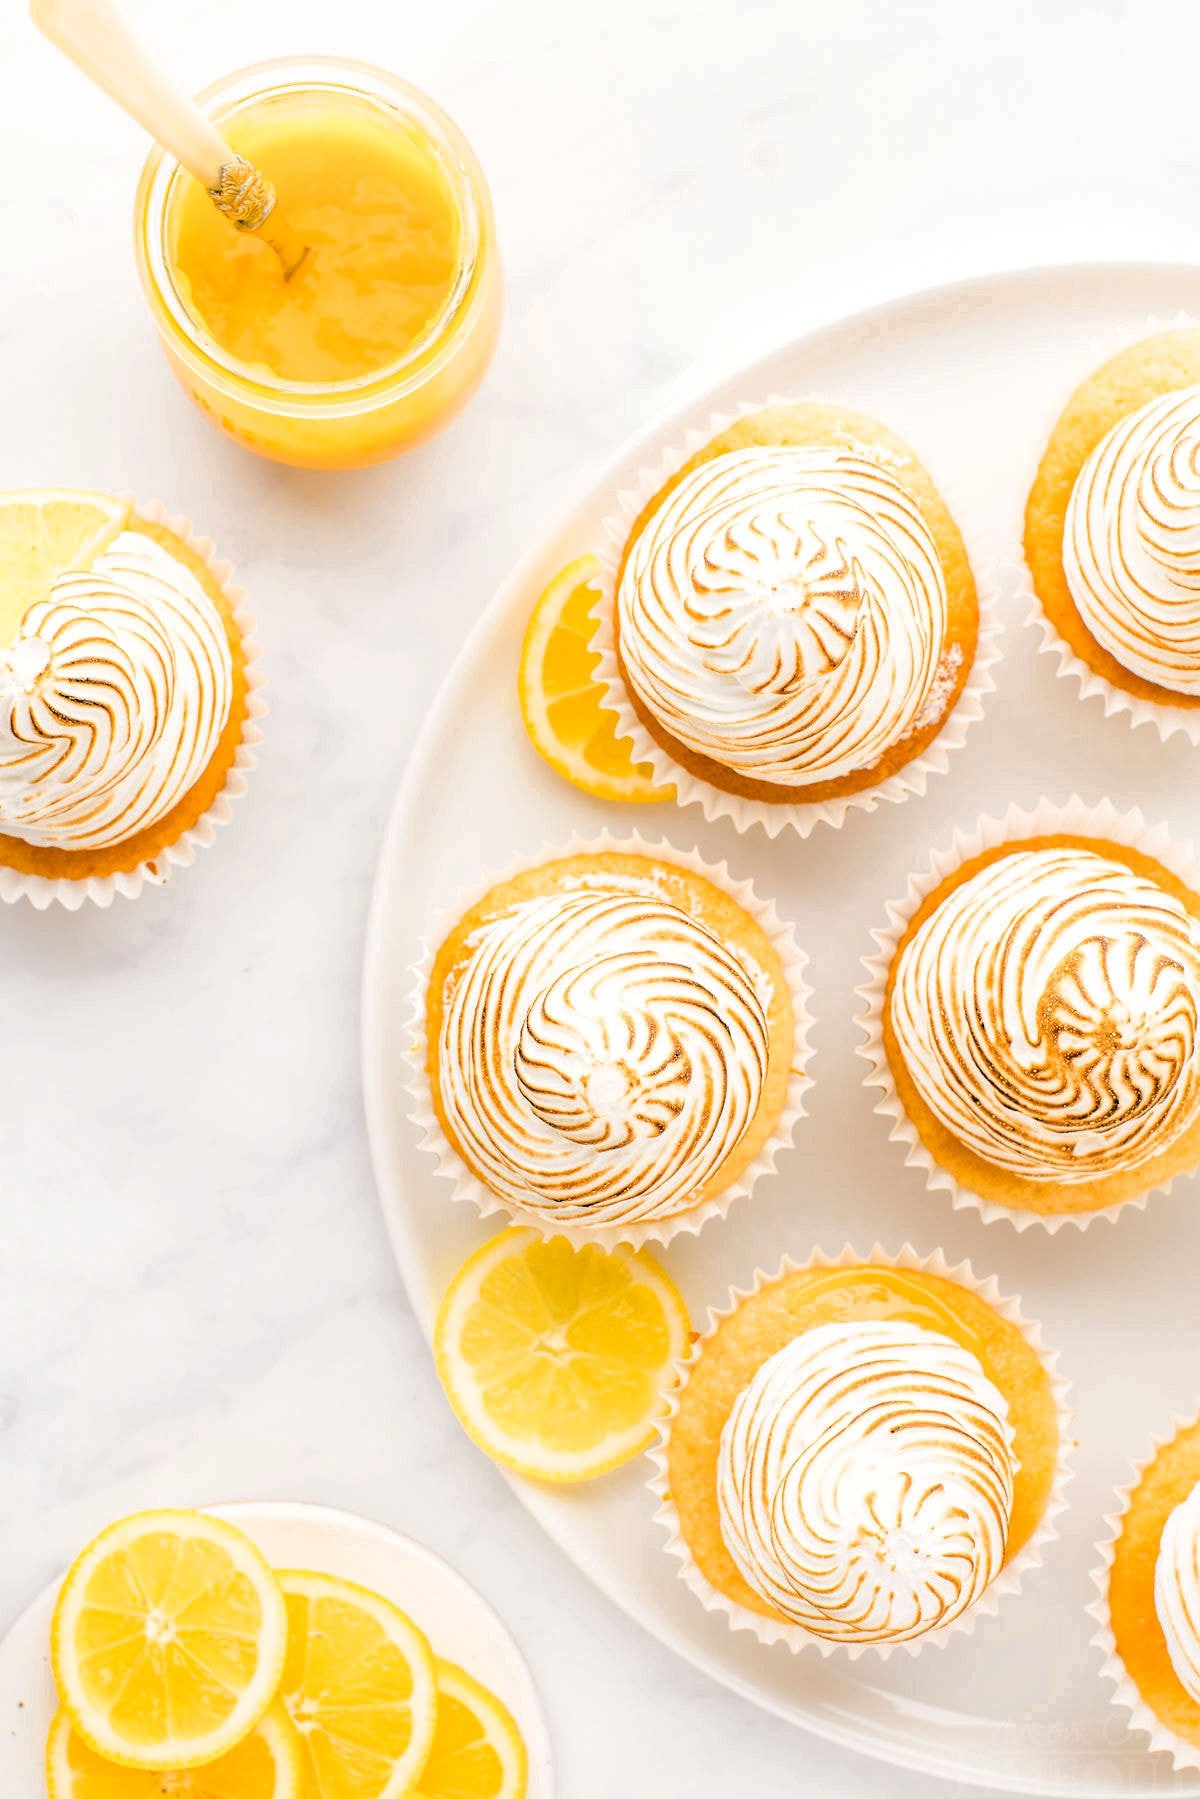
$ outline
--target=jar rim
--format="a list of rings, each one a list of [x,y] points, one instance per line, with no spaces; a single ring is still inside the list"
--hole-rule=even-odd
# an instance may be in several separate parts
[[[452,356],[459,331],[476,311],[482,262],[491,230],[491,203],[486,181],[470,144],[453,120],[423,91],[387,71],[353,59],[329,56],[297,56],[264,60],[223,76],[197,94],[199,105],[223,122],[242,108],[289,93],[340,93],[416,126],[430,144],[449,183],[460,222],[460,247],[455,279],[441,305],[401,356],[377,369],[340,381],[308,382],[277,376],[230,354],[205,329],[186,304],[175,281],[167,244],[167,230],[177,186],[187,172],[158,146],[153,147],[143,168],[135,204],[135,248],[142,285],[170,350],[209,383],[274,410],[310,417],[324,410],[340,416],[391,402],[427,383]]]

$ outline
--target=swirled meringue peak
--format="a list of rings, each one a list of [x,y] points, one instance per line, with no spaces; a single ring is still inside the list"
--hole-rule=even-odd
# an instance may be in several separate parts
[[[718,1466],[718,1506],[723,1539],[747,1583],[778,1612],[814,1635],[847,1645],[901,1643],[949,1623],[978,1600],[1003,1567],[1012,1509],[1015,1468],[1008,1404],[970,1351],[938,1333],[906,1323],[884,1321],[825,1324],[803,1333],[764,1363],[736,1401],[722,1433]]]
[[[804,786],[872,767],[891,747],[932,718],[955,668],[941,666],[948,608],[943,570],[931,533],[907,488],[873,456],[835,447],[764,446],[728,452],[700,463],[669,492],[630,548],[617,595],[621,658],[629,681],[646,709],[681,743],[732,771],[768,783]]]
[[[1135,1167],[1165,1149],[1200,1115],[1200,926],[1173,894],[1121,863],[1080,847],[1046,847],[1003,855],[951,890],[901,952],[892,1001],[893,1025],[911,1075],[924,1101],[960,1142],[994,1165],[1032,1182],[1079,1183]]]
[[[1181,694],[1200,697],[1200,385],[1155,398],[1118,421],[1088,458],[1070,496],[1063,533],[1063,568],[1075,606],[1094,638],[1134,675]]]
[[[1173,1669],[1189,1697],[1200,1705],[1200,1484],[1169,1515],[1162,1533],[1155,1569],[1154,1586],[1155,1607]]]
[[[116,845],[163,818],[196,782],[217,748],[233,700],[232,658],[222,618],[192,570],[150,535],[127,528],[85,569],[58,574],[46,596],[28,607],[12,645],[0,649],[0,832],[39,846],[79,851]]]
[[[446,1118],[467,1162],[501,1200],[545,1226],[613,1226],[664,1218],[688,1208],[737,1146],[758,1109],[769,1059],[767,978],[647,881],[607,875],[582,878],[513,906],[474,932],[468,957],[446,997],[440,1033],[439,1075]]]

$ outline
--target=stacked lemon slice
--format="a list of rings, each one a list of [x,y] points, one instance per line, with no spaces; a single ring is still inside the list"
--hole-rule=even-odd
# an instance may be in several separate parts
[[[49,1799],[402,1799],[524,1799],[527,1759],[518,1729],[500,1701],[460,1668],[435,1659],[422,1630],[388,1599],[325,1573],[271,1570],[251,1541],[229,1524],[204,1513],[157,1510],[122,1520],[101,1534],[76,1560],[61,1590],[52,1630],[52,1661],[61,1703],[46,1746]]]

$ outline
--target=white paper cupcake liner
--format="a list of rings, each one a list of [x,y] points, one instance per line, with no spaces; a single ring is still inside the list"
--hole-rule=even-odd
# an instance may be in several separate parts
[[[774,396],[713,415],[705,428],[689,430],[680,444],[664,448],[657,460],[642,468],[632,487],[617,494],[615,511],[604,523],[596,553],[601,566],[602,594],[592,649],[600,656],[595,678],[606,688],[604,705],[617,716],[617,736],[631,740],[634,760],[650,764],[657,783],[674,786],[679,805],[699,805],[708,821],[728,818],[740,831],[759,824],[772,839],[789,827],[804,839],[821,823],[839,828],[852,811],[874,811],[881,802],[898,802],[926,792],[930,776],[946,773],[952,752],[963,745],[969,726],[983,715],[985,697],[996,687],[992,671],[1000,653],[996,583],[990,560],[978,551],[983,537],[970,511],[938,472],[935,482],[965,542],[978,596],[979,620],[976,653],[962,692],[929,747],[895,774],[863,791],[830,800],[774,802],[744,798],[693,775],[661,748],[643,724],[630,700],[619,666],[615,620],[616,588],[621,555],[637,518],[652,497],[694,453],[740,419],[771,407],[829,403],[820,395],[798,400]]]
[[[792,925],[780,919],[773,902],[761,899],[750,882],[733,878],[726,863],[714,864],[664,841],[649,841],[638,834],[619,836],[606,832],[597,837],[575,836],[563,845],[549,846],[497,872],[491,872],[442,915],[423,942],[421,955],[414,969],[408,1021],[412,1075],[408,1085],[411,1120],[420,1133],[422,1147],[436,1157],[437,1173],[449,1181],[451,1199],[472,1204],[484,1218],[501,1214],[514,1223],[535,1228],[547,1236],[561,1236],[576,1244],[625,1245],[665,1244],[678,1234],[696,1234],[709,1219],[725,1216],[734,1201],[747,1196],[760,1178],[774,1169],[779,1152],[792,1143],[797,1122],[804,1113],[804,1097],[811,1084],[809,1035],[812,1023],[808,1005],[812,992],[806,978],[808,956],[798,945]],[[426,1022],[428,986],[435,953],[465,912],[496,886],[534,868],[569,857],[605,853],[634,854],[673,865],[703,877],[734,899],[760,926],[779,956],[792,1003],[795,1033],[791,1068],[782,1113],[766,1144],[738,1179],[710,1200],[663,1219],[611,1225],[553,1224],[507,1203],[469,1169],[445,1133],[436,1113],[428,1071]]]
[[[1084,1227],[1100,1217],[1111,1219],[1127,1207],[1141,1209],[1154,1194],[1168,1192],[1178,1175],[1148,1187],[1144,1192],[1091,1211],[1046,1214],[999,1204],[961,1184],[950,1171],[937,1162],[920,1137],[899,1096],[884,1045],[883,1020],[887,976],[909,922],[926,897],[967,860],[1011,841],[1061,834],[1103,838],[1123,844],[1162,863],[1199,894],[1200,868],[1190,843],[1172,839],[1166,825],[1149,826],[1140,810],[1120,811],[1108,800],[1091,805],[1074,796],[1061,805],[1044,798],[1031,810],[1012,805],[1001,819],[985,815],[972,830],[958,830],[948,848],[933,853],[928,868],[911,876],[904,899],[888,902],[888,926],[871,931],[878,950],[862,959],[868,979],[855,991],[866,1007],[855,1019],[866,1037],[856,1050],[871,1066],[863,1084],[880,1092],[873,1111],[891,1120],[890,1140],[905,1145],[905,1163],[923,1171],[928,1189],[949,1193],[954,1208],[975,1210],[987,1222],[1003,1220],[1020,1232],[1036,1225],[1052,1233],[1066,1226]]]
[[[1200,1418],[1175,1415],[1167,1431],[1153,1440],[1146,1456],[1132,1468],[1129,1480],[1114,1493],[1115,1508],[1103,1518],[1108,1534],[1097,1546],[1098,1562],[1092,1577],[1098,1596],[1087,1609],[1097,1627],[1090,1644],[1102,1654],[1101,1676],[1113,1684],[1112,1705],[1127,1714],[1130,1728],[1145,1733],[1150,1750],[1166,1753],[1176,1770],[1200,1771],[1200,1749],[1168,1729],[1141,1696],[1120,1655],[1113,1630],[1110,1607],[1110,1578],[1119,1536],[1134,1493],[1148,1467],[1181,1431],[1192,1428]]]
[[[1164,742],[1174,735],[1182,735],[1194,745],[1200,744],[1200,708],[1147,700],[1108,680],[1083,660],[1059,633],[1038,598],[1031,573],[1022,553],[1016,594],[1024,623],[1040,632],[1039,651],[1055,659],[1060,677],[1078,685],[1080,700],[1100,699],[1106,717],[1125,717],[1132,728],[1150,724]],[[1076,387],[1120,351],[1148,337],[1172,330],[1200,330],[1200,322],[1184,312],[1171,317],[1151,317],[1139,331],[1105,332],[1096,342],[1071,389],[1060,397],[1053,415],[1048,415],[1040,436],[1025,496],[1031,493],[1039,465],[1061,414]]]
[[[690,1354],[676,1365],[677,1379],[668,1395],[657,1441],[648,1452],[654,1471],[648,1486],[659,1504],[655,1520],[666,1532],[666,1552],[677,1561],[679,1576],[708,1611],[722,1614],[734,1630],[752,1632],[764,1645],[784,1644],[792,1653],[813,1648],[824,1657],[841,1656],[853,1661],[868,1655],[882,1661],[898,1651],[913,1656],[926,1647],[969,1635],[981,1618],[994,1615],[1005,1599],[1019,1591],[1027,1574],[1041,1565],[1047,1548],[1058,1536],[1057,1520],[1065,1509],[1074,1414],[1069,1402],[1069,1386],[1059,1369],[1057,1352],[1045,1348],[1040,1325],[1026,1319],[1017,1300],[1002,1295],[995,1277],[980,1280],[967,1260],[953,1267],[940,1251],[922,1257],[907,1243],[893,1256],[877,1244],[866,1255],[847,1245],[835,1257],[818,1250],[802,1263],[785,1256],[775,1273],[757,1270],[748,1289],[731,1288],[727,1306],[709,1308],[707,1328],[693,1344]],[[669,1485],[668,1448],[672,1425],[690,1374],[722,1323],[747,1301],[785,1277],[809,1269],[875,1266],[922,1272],[948,1279],[977,1295],[1017,1328],[1037,1353],[1050,1379],[1058,1422],[1059,1452],[1055,1475],[1043,1514],[1031,1537],[975,1603],[954,1620],[920,1637],[896,1643],[850,1645],[818,1637],[799,1625],[773,1619],[741,1605],[714,1587],[700,1570],[685,1539]]]
[[[175,534],[202,561],[230,605],[243,647],[246,694],[246,711],[236,752],[220,791],[202,816],[175,840],[131,870],[81,878],[40,876],[0,866],[0,901],[28,900],[39,911],[56,903],[73,912],[88,902],[106,909],[118,895],[135,899],[147,886],[163,886],[173,870],[191,865],[199,850],[213,843],[217,828],[229,820],[234,803],[245,791],[247,774],[256,763],[255,746],[263,739],[259,722],[267,710],[262,694],[263,680],[254,618],[246,607],[244,589],[234,581],[233,564],[217,557],[212,539],[197,534],[189,518],[171,515],[160,503],[130,503],[130,519],[163,526]]]

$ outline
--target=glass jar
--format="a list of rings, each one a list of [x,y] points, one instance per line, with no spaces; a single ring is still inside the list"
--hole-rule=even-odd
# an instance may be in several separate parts
[[[200,94],[200,103],[236,146],[238,115],[291,97],[363,104],[424,139],[439,161],[460,220],[458,265],[444,303],[402,355],[378,370],[341,381],[311,382],[278,378],[270,370],[239,361],[220,346],[188,308],[172,267],[170,232],[174,206],[190,176],[158,148],[149,155],[139,184],[135,212],[135,244],[140,280],[169,362],[187,393],[213,422],[254,452],[294,465],[340,469],[380,461],[405,451],[442,427],[471,397],[487,369],[498,335],[502,287],[490,195],[474,152],[454,123],[420,91],[388,73],[348,60],[321,57],[272,60],[233,74]]]

